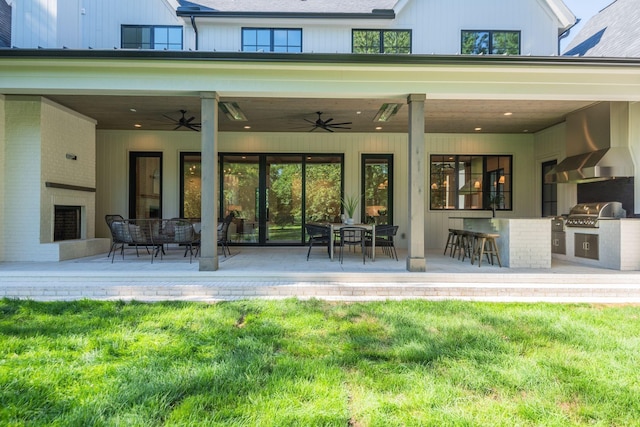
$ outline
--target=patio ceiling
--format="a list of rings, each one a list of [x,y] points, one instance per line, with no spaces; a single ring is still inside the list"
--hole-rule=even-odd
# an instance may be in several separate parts
[[[308,132],[313,126],[304,120],[316,121],[318,111],[323,112],[322,119],[334,118],[333,122],[352,122],[351,130],[336,130],[336,133],[355,132],[384,132],[407,133],[408,107],[404,98],[377,99],[350,99],[221,97],[220,102],[237,102],[249,121],[231,121],[222,113],[219,117],[219,131],[266,132]],[[590,105],[592,101],[491,100],[457,100],[427,99],[425,106],[425,131],[429,133],[473,133],[480,127],[482,133],[534,133],[565,120],[567,114]],[[200,101],[199,97],[177,96],[116,96],[94,95],[60,95],[47,98],[96,120],[98,129],[134,130],[134,124],[140,124],[142,130],[172,130],[176,125],[164,116],[180,119],[180,110],[187,110],[186,117],[195,116],[194,122],[200,122]],[[381,105],[390,102],[404,104],[392,119],[384,123],[373,122],[373,119]],[[316,133],[326,131],[317,128]],[[190,131],[182,127],[179,131]]]

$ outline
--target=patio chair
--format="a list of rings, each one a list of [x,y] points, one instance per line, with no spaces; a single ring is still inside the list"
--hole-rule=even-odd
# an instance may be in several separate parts
[[[110,223],[110,228],[112,236],[112,249],[110,252],[113,264],[118,244],[124,261],[124,249],[125,245],[132,245],[136,247],[136,255],[139,256],[138,247],[140,245],[147,246],[151,244],[148,234],[144,231],[140,225],[128,220],[115,220]],[[145,220],[137,220],[141,222]]]
[[[331,228],[328,226],[317,224],[305,224],[305,229],[308,236],[308,242],[309,248],[307,254],[307,262],[312,248],[314,244],[326,244],[328,256],[331,257],[330,250]]]
[[[341,264],[343,263],[344,255],[344,251],[345,247],[354,247],[360,246],[362,254],[363,264],[365,263],[365,259],[366,253],[365,246],[366,234],[367,230],[362,227],[352,226],[354,227],[342,227],[340,230],[340,256],[339,256]]]
[[[105,215],[105,220],[110,231],[112,235],[112,242],[107,258],[111,257],[111,254],[117,244],[121,243],[122,242],[117,242],[112,230],[111,225],[114,221],[123,221],[124,219],[121,215],[117,214],[109,214]]]
[[[398,261],[397,253],[394,242],[394,238],[397,233],[399,226],[386,224],[384,225],[375,226],[375,248],[381,247],[384,253]],[[371,248],[371,234],[368,232],[366,245]]]
[[[175,218],[168,221],[165,228],[172,231],[172,236],[171,243],[186,246],[185,257],[187,250],[190,254],[190,263],[192,262],[193,254],[193,245],[197,238],[193,225],[190,221],[183,219]]]
[[[225,217],[222,224],[218,234],[218,240],[217,244],[222,248],[223,255],[226,257],[228,252],[229,257],[231,254],[229,247],[229,243],[228,234],[229,226],[233,220],[235,216],[233,213],[231,213]]]

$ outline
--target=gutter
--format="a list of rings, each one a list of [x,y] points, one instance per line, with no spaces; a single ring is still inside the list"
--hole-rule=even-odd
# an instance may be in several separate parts
[[[272,19],[282,18],[289,19],[343,19],[347,20],[352,19],[384,19],[391,20],[396,18],[395,10],[389,9],[374,9],[369,13],[349,13],[327,12],[275,12],[221,11],[210,9],[202,9],[199,7],[179,7],[177,10],[177,16],[194,16],[212,18],[249,18]]]
[[[191,15],[190,18],[192,26],[194,30],[195,36],[195,50],[198,51],[199,49],[199,43],[198,28],[197,28],[194,15]]]

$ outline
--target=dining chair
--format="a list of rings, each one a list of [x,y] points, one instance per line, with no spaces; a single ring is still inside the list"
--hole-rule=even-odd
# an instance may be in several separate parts
[[[312,248],[314,244],[318,245],[322,244],[327,246],[327,252],[330,258],[331,256],[330,250],[331,228],[328,226],[318,224],[314,224],[306,223],[305,228],[308,238],[308,242],[309,248],[307,254],[307,262]]]
[[[344,255],[344,251],[345,247],[353,248],[360,246],[362,254],[363,264],[365,263],[366,248],[365,250],[366,232],[367,231],[364,227],[352,226],[347,227],[342,227],[340,230],[340,254],[339,256],[341,264],[343,263]]]

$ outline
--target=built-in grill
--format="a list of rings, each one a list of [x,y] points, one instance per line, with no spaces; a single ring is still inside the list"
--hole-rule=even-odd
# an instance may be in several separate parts
[[[574,227],[597,228],[599,219],[613,219],[626,217],[626,210],[622,208],[621,202],[601,202],[597,203],[586,203],[578,204],[571,209],[565,225],[569,227]]]

